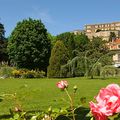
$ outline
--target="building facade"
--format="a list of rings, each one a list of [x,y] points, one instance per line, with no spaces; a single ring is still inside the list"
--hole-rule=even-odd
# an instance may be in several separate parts
[[[70,32],[73,33],[76,35],[85,34],[85,30],[74,30]]]
[[[112,22],[114,23],[109,23],[97,24],[85,25],[86,36],[87,35],[91,40],[93,36],[96,37],[96,36],[101,37],[105,40],[109,40],[108,39],[110,35],[110,32],[114,32],[115,33],[117,38],[119,38],[120,36],[120,22]]]
[[[113,60],[115,67],[120,67],[120,39],[116,39],[111,42],[109,42],[108,46],[110,50],[115,51],[115,54],[113,56]]]

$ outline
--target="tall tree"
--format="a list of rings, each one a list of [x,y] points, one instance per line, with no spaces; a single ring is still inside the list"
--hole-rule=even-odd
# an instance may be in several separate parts
[[[68,60],[68,51],[66,47],[65,46],[62,41],[57,41],[54,46],[51,52],[51,55],[48,68],[48,71],[47,74],[48,72],[47,76],[50,77],[61,77],[61,66],[66,64]]]
[[[101,67],[105,66],[106,65],[110,65],[112,62],[112,56],[111,58],[112,53],[110,52],[106,46],[105,40],[104,42],[101,38],[97,37],[94,37],[91,41],[86,44],[89,47],[86,49],[80,49],[76,50],[76,56],[71,60],[69,60],[67,64],[62,66],[62,72],[65,77],[69,77],[84,76],[91,76],[92,79],[94,75],[100,75],[100,71]]]
[[[77,35],[74,37],[75,41],[75,49],[81,51],[79,52],[83,52],[88,49],[88,45],[90,41],[86,35],[82,33],[78,35]]]
[[[48,39],[50,39],[51,43],[51,49],[55,44],[56,40],[56,36],[54,36],[49,33],[48,34]]]
[[[7,47],[7,39],[5,38],[5,34],[4,25],[0,23],[0,62],[4,61],[8,61]]]
[[[90,43],[89,48],[90,50],[87,56],[89,59],[89,74],[91,75],[91,79],[92,77],[93,79],[94,71],[96,68],[96,66],[97,68],[100,64],[102,68],[103,66],[112,64],[112,56],[113,52],[112,54],[111,52],[108,48],[106,44],[107,42],[103,40],[101,39],[103,38],[97,37],[93,37],[92,41]]]
[[[0,40],[4,40],[5,38],[5,34],[4,25],[0,23]]]
[[[50,53],[51,49],[51,44],[49,39],[48,38],[47,34],[47,30],[44,25],[40,20],[34,20],[30,18],[28,19],[21,21],[23,22],[18,22],[17,25],[13,31],[9,39],[8,46],[8,51],[9,57],[11,61],[11,63],[15,65],[20,68],[34,69],[45,70],[46,70],[49,62]]]
[[[60,34],[56,36],[57,42],[58,40],[62,41],[68,50],[70,59],[72,59],[74,57],[73,52],[73,51],[75,48],[75,44],[74,37],[75,37],[74,33],[66,32],[61,34]]]

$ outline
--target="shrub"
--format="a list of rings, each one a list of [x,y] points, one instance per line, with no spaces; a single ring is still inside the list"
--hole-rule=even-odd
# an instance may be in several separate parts
[[[18,78],[21,76],[21,72],[20,71],[15,69],[15,70],[12,71],[12,73],[13,77]]]
[[[33,70],[29,71],[29,70],[25,72],[20,76],[23,78],[34,78],[35,76],[35,72]]]
[[[3,78],[11,77],[12,75],[13,67],[8,66],[4,66],[0,68],[0,76]]]
[[[12,72],[12,73],[15,78],[43,78],[45,76],[45,72],[43,71],[27,70],[28,69],[18,69],[17,71],[17,69]]]
[[[101,75],[105,78],[107,76],[116,76],[119,72],[119,68],[114,68],[116,67],[109,65],[107,65],[103,67],[101,71]]]

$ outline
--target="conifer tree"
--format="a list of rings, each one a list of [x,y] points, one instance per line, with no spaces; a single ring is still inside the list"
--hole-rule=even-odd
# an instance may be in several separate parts
[[[57,41],[54,46],[51,52],[51,56],[49,62],[48,72],[46,73],[48,73],[47,76],[50,77],[54,77],[59,78],[57,77],[62,77],[61,74],[61,66],[66,64],[69,58],[68,55],[68,51],[66,47],[65,46],[62,41]]]

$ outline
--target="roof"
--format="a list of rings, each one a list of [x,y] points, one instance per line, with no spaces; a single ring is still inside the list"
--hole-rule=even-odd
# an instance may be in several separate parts
[[[111,42],[109,42],[108,47],[110,50],[119,50],[120,48],[119,44],[120,46],[120,39],[116,39]]]
[[[120,44],[120,39],[116,39],[112,41],[112,43],[119,44]]]
[[[120,22],[113,22],[109,23],[101,23],[91,24],[87,24],[84,26],[89,26],[94,25],[92,26],[97,25],[102,25],[111,24],[115,24],[120,23]]]

